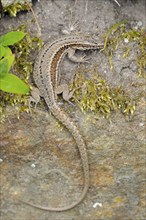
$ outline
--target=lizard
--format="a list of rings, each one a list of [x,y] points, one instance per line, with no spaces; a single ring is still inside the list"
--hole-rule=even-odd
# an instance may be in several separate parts
[[[85,56],[79,57],[75,57],[75,51],[80,50],[82,51],[96,49],[102,49],[104,44],[98,44],[93,40],[83,36],[75,35],[71,36],[67,36],[59,38],[49,43],[46,43],[41,50],[38,55],[36,61],[34,65],[33,76],[37,88],[33,89],[31,94],[32,96],[30,100],[37,103],[41,97],[43,97],[50,111],[56,118],[59,121],[67,128],[72,135],[77,145],[81,158],[83,167],[84,179],[84,187],[81,195],[79,199],[71,204],[64,207],[58,207],[56,208],[43,206],[34,204],[30,202],[24,201],[23,202],[29,205],[43,210],[60,212],[58,211],[66,211],[73,208],[79,204],[85,197],[89,187],[89,169],[88,158],[87,154],[86,145],[76,125],[70,118],[65,111],[61,108],[57,102],[57,94],[62,93],[64,98],[67,102],[72,96],[74,91],[69,92],[68,88],[66,84],[58,85],[59,80],[60,76],[60,66],[63,59],[66,55],[74,62],[87,62],[87,58]]]

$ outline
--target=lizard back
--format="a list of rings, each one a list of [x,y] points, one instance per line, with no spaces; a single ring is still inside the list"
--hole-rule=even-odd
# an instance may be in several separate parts
[[[67,53],[70,48],[82,50],[100,49],[104,45],[94,43],[91,41],[87,40],[83,37],[78,36],[74,36],[62,37],[48,44],[46,44],[40,52],[37,59],[35,63],[33,75],[36,84],[40,92],[51,112],[69,131],[72,135],[77,145],[81,158],[83,167],[84,179],[84,188],[81,195],[79,199],[71,204],[64,207],[53,208],[51,207],[46,207],[28,202],[25,203],[37,208],[49,211],[66,211],[78,205],[84,198],[88,190],[89,184],[89,171],[88,158],[87,154],[86,145],[77,127],[64,110],[60,108],[57,102],[57,96],[55,91],[57,87],[57,83],[59,70],[61,61]]]

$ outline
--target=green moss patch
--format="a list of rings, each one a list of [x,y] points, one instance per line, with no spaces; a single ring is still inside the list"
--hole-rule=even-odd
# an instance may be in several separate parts
[[[136,58],[137,68],[138,69],[137,72],[139,77],[143,77],[146,78],[146,34],[144,30],[145,29],[137,29],[131,28],[127,21],[119,21],[121,22],[115,24],[110,28],[109,29],[105,35],[105,41],[103,51],[104,52],[106,56],[108,56],[111,69],[113,68],[113,59],[112,59],[115,52],[119,47],[123,49],[123,57],[126,58],[128,57],[133,47],[131,47],[131,42],[135,43],[135,45],[134,45],[137,49],[137,54],[135,54]]]
[[[133,115],[135,110],[137,97],[136,96],[134,100],[130,98],[130,96],[121,86],[115,87],[113,87],[109,86],[105,79],[99,75],[97,67],[91,68],[91,69],[81,66],[77,69],[76,73],[76,77],[74,82],[71,86],[71,90],[73,87],[75,90],[74,96],[73,98],[75,102],[83,112],[91,112],[95,113],[95,115],[104,117],[109,118],[110,115],[115,111],[119,110],[125,115],[129,117]],[[87,76],[90,75],[90,78]]]

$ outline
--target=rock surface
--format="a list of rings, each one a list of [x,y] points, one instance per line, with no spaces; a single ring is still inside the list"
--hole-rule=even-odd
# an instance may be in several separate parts
[[[40,106],[30,114],[22,113],[18,121],[12,109],[8,109],[8,117],[5,123],[1,125],[1,155],[0,159],[1,173],[1,191],[2,195],[1,214],[1,220],[56,220],[60,219],[65,220],[78,220],[82,219],[87,220],[145,220],[145,190],[144,186],[145,172],[145,103],[142,98],[137,106],[135,115],[131,121],[127,121],[121,113],[112,114],[110,121],[101,118],[94,124],[88,119],[88,115],[84,115],[77,107],[71,107],[66,102],[63,107],[69,112],[70,117],[74,118],[87,144],[91,176],[89,192],[83,202],[75,208],[67,212],[55,213],[40,210],[26,205],[19,200],[31,201],[36,204],[55,207],[70,204],[80,196],[83,185],[83,180],[82,167],[79,154],[74,141],[68,131],[58,124],[57,120],[44,108]],[[33,9],[37,17],[42,33],[43,40],[47,41],[49,37],[55,35],[59,36],[61,27],[67,25],[70,21],[70,11],[73,11],[74,18],[80,21],[81,31],[86,34],[91,33],[98,33],[101,35],[113,24],[123,19],[133,22],[137,21],[137,24],[144,24],[145,18],[144,0],[136,1],[121,1],[121,8],[112,1],[92,0],[88,1],[87,9],[85,9],[85,0],[71,1],[72,0],[50,1],[44,0],[35,3]],[[133,88],[132,83],[138,81],[133,61],[134,59],[134,54],[127,60],[122,59],[119,51],[114,58],[114,63],[115,73],[111,72],[108,61],[103,54],[95,53],[89,53],[93,63],[97,63],[100,71],[112,85],[122,83],[132,96],[144,88]],[[20,14],[15,18],[4,17],[1,21],[1,34],[5,33],[26,21],[33,35],[37,33],[37,29],[32,21],[32,14],[30,12]],[[67,82],[77,65],[70,63],[66,58],[62,71],[65,75]],[[122,71],[126,64],[126,70]],[[71,112],[67,109],[71,108]]]

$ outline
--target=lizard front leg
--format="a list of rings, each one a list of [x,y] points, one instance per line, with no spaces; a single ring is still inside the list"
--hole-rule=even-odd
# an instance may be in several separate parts
[[[30,96],[28,101],[29,103],[29,109],[31,113],[30,106],[31,108],[31,102],[34,102],[35,104],[35,110],[36,108],[36,107],[40,100],[41,94],[38,88],[34,87],[33,87],[31,91],[31,96]]]
[[[86,58],[86,56],[79,57],[75,55],[75,50],[77,50],[73,48],[69,48],[67,52],[68,56],[69,59],[74,62],[81,63],[86,63],[84,62],[88,63],[90,58]]]

